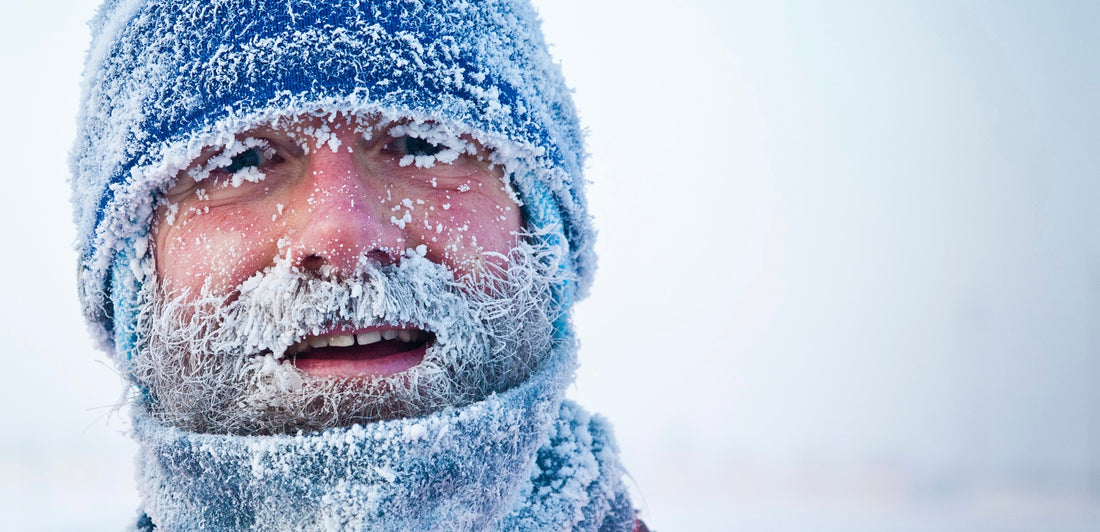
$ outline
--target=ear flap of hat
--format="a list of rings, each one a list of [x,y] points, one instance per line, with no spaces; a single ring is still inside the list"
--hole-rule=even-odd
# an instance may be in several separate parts
[[[545,183],[528,175],[524,179],[516,180],[521,186],[528,189],[524,193],[524,210],[527,220],[527,227],[530,232],[537,235],[549,248],[558,250],[559,267],[564,274],[562,283],[555,292],[556,306],[561,309],[570,309],[574,301],[576,288],[576,273],[566,237],[563,231],[564,226],[558,203]],[[571,335],[568,313],[563,312],[554,323],[556,337],[561,338]]]

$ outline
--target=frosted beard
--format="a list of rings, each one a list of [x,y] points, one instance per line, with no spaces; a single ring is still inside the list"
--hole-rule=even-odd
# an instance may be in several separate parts
[[[271,434],[311,431],[387,419],[419,416],[450,406],[461,406],[509,389],[527,380],[553,349],[553,322],[561,315],[552,291],[563,281],[562,270],[548,246],[523,241],[506,257],[484,261],[485,268],[476,276],[456,280],[446,268],[410,251],[398,265],[381,266],[364,260],[348,275],[303,272],[283,260],[250,278],[229,296],[210,294],[206,288],[196,297],[186,293],[167,298],[155,282],[147,283],[148,304],[138,318],[141,350],[125,367],[136,385],[136,402],[158,420],[194,433]],[[292,365],[288,351],[305,336],[321,334],[340,328],[387,326],[413,326],[431,334],[422,363],[392,376],[345,378],[307,376]]]

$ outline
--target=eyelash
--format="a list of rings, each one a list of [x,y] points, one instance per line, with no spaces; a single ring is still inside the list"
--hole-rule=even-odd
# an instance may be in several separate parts
[[[443,145],[431,143],[421,138],[415,137],[405,136],[397,140],[401,146],[401,150],[405,155],[422,156],[432,156],[437,154],[445,149]]]
[[[257,168],[269,162],[269,159],[259,147],[252,147],[244,151],[233,156],[229,165],[217,169],[232,174],[234,174],[248,167],[253,167]]]
[[[279,156],[269,156],[261,146],[255,146],[232,156],[230,164],[216,169],[230,174],[234,174],[248,167],[258,168],[270,163]],[[419,137],[403,136],[395,139],[390,145],[402,155],[411,155],[416,157],[425,156],[434,156],[446,149],[444,145],[429,142]]]

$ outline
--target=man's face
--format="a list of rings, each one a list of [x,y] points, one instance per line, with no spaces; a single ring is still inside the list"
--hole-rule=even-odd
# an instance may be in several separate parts
[[[236,149],[210,150],[181,175],[166,193],[153,225],[155,262],[158,277],[167,293],[227,295],[247,279],[283,258],[299,270],[337,277],[354,271],[363,259],[386,265],[398,262],[410,249],[454,273],[455,278],[475,277],[486,268],[485,261],[501,261],[515,245],[521,222],[520,212],[504,182],[501,167],[492,165],[485,150],[470,141],[463,152],[407,135],[407,126],[338,115],[323,117],[304,117],[241,134]],[[290,349],[297,367],[307,374],[343,376],[396,373],[417,364],[423,356],[423,331],[393,323],[359,330],[335,329],[312,334]],[[331,356],[305,356],[324,346],[341,346],[356,343]],[[398,342],[385,342],[395,333],[418,349],[381,354],[401,348]]]
[[[483,147],[464,137],[437,135],[420,124],[399,124],[333,115],[286,120],[238,135],[235,145],[207,149],[166,191],[156,211],[152,230],[157,279],[154,309],[147,318],[149,342],[132,373],[151,396],[153,413],[186,428],[224,432],[280,432],[420,414],[503,390],[525,380],[549,342],[548,277],[539,277],[537,253],[520,238],[521,215],[501,171]]]

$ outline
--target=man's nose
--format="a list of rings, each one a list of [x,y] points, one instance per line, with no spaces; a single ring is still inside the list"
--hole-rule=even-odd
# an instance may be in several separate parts
[[[388,211],[382,201],[385,197],[385,182],[360,168],[353,153],[356,137],[348,134],[334,150],[326,143],[312,150],[303,180],[305,199],[298,207],[306,213],[292,242],[289,254],[292,264],[304,270],[319,272],[326,266],[336,269],[336,273],[354,271],[362,257],[381,264],[390,264],[398,261],[406,245],[406,232],[387,218]]]

